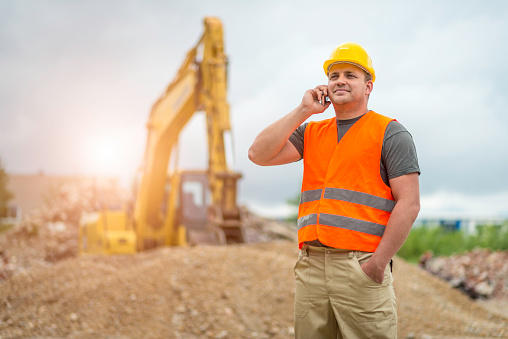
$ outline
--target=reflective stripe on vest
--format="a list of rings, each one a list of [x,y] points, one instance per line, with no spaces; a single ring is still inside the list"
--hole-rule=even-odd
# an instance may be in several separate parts
[[[391,212],[395,205],[395,201],[386,199],[365,193],[350,190],[334,188],[326,188],[323,199],[332,199],[350,202],[382,210],[387,212]],[[333,214],[321,213],[319,219],[319,223],[323,225],[338,227],[378,236],[382,236],[384,232],[385,226],[380,224],[375,223]],[[300,202],[302,203],[319,200],[323,189],[317,189],[308,191],[302,192]],[[308,225],[312,225],[317,223],[317,218],[318,214],[314,213],[302,217],[298,219],[298,228],[304,227]]]
[[[391,212],[395,205],[395,201],[378,197],[374,195],[369,194],[350,190],[334,188],[325,188],[324,199],[333,199],[345,201],[363,205],[382,210],[387,212]]]
[[[363,205],[378,209],[389,212],[391,212],[395,205],[395,201],[371,195],[366,193],[343,189],[335,188],[325,188],[324,199],[332,199],[345,201]],[[322,192],[322,189],[318,189],[301,192],[300,203],[302,203],[320,200]]]
[[[317,213],[313,213],[315,214],[310,214],[299,218],[298,221],[298,228],[304,227],[308,225],[315,225],[317,222]]]
[[[310,190],[302,192],[300,198],[300,204],[307,202],[313,201],[320,200],[322,192],[322,189],[318,189],[314,190]]]
[[[319,216],[319,223],[322,225],[337,227],[382,237],[381,236],[384,234],[385,226],[383,225],[361,220],[332,214],[321,213]],[[298,229],[310,225],[315,225],[317,222],[317,218],[318,214],[311,214],[306,216],[305,216],[298,219]]]

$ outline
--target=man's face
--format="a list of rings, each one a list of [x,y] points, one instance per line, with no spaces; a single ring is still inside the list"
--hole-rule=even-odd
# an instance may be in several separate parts
[[[343,63],[332,65],[329,71],[328,78],[328,95],[332,103],[337,105],[352,104],[357,104],[368,100],[368,96],[372,90],[373,86],[372,81],[365,81],[365,72],[358,67],[351,64]]]

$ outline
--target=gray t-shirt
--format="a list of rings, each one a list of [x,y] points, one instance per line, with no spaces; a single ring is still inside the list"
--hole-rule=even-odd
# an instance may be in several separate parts
[[[380,165],[380,173],[384,182],[389,186],[389,180],[403,175],[416,172],[420,175],[420,170],[417,157],[416,149],[411,135],[398,121],[392,121],[387,126],[384,137]],[[304,145],[304,135],[308,122],[298,127],[288,139],[295,147],[303,159]],[[337,120],[338,143],[352,125],[360,119],[362,116],[346,120]]]

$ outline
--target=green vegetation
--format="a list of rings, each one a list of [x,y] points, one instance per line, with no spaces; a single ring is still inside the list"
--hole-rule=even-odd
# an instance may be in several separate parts
[[[436,256],[449,256],[453,254],[462,253],[478,248],[483,248],[493,250],[508,250],[508,221],[501,225],[484,225],[478,226],[476,234],[468,234],[462,231],[450,231],[438,226],[413,228],[405,243],[399,251],[397,255],[411,262],[417,262],[420,256],[426,251],[430,251]]]
[[[299,191],[296,195],[286,200],[287,205],[291,206],[294,211],[291,215],[286,218],[286,221],[290,223],[297,224],[298,214],[298,208],[300,200],[300,193]]]
[[[8,208],[8,204],[10,200],[14,197],[12,193],[7,189],[8,176],[4,169],[0,159],[0,218],[5,217],[7,216]]]

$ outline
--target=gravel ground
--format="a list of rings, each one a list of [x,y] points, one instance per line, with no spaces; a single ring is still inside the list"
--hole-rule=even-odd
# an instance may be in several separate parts
[[[219,247],[161,248],[130,256],[96,256],[70,257],[56,262],[38,261],[17,269],[0,282],[0,338],[288,338],[293,338],[294,263],[297,257],[297,244],[289,241],[272,242]],[[508,338],[508,317],[502,316],[508,302],[499,299],[499,312],[489,311],[443,281],[418,267],[396,258],[394,267],[395,285],[398,301],[399,323],[399,338]]]

